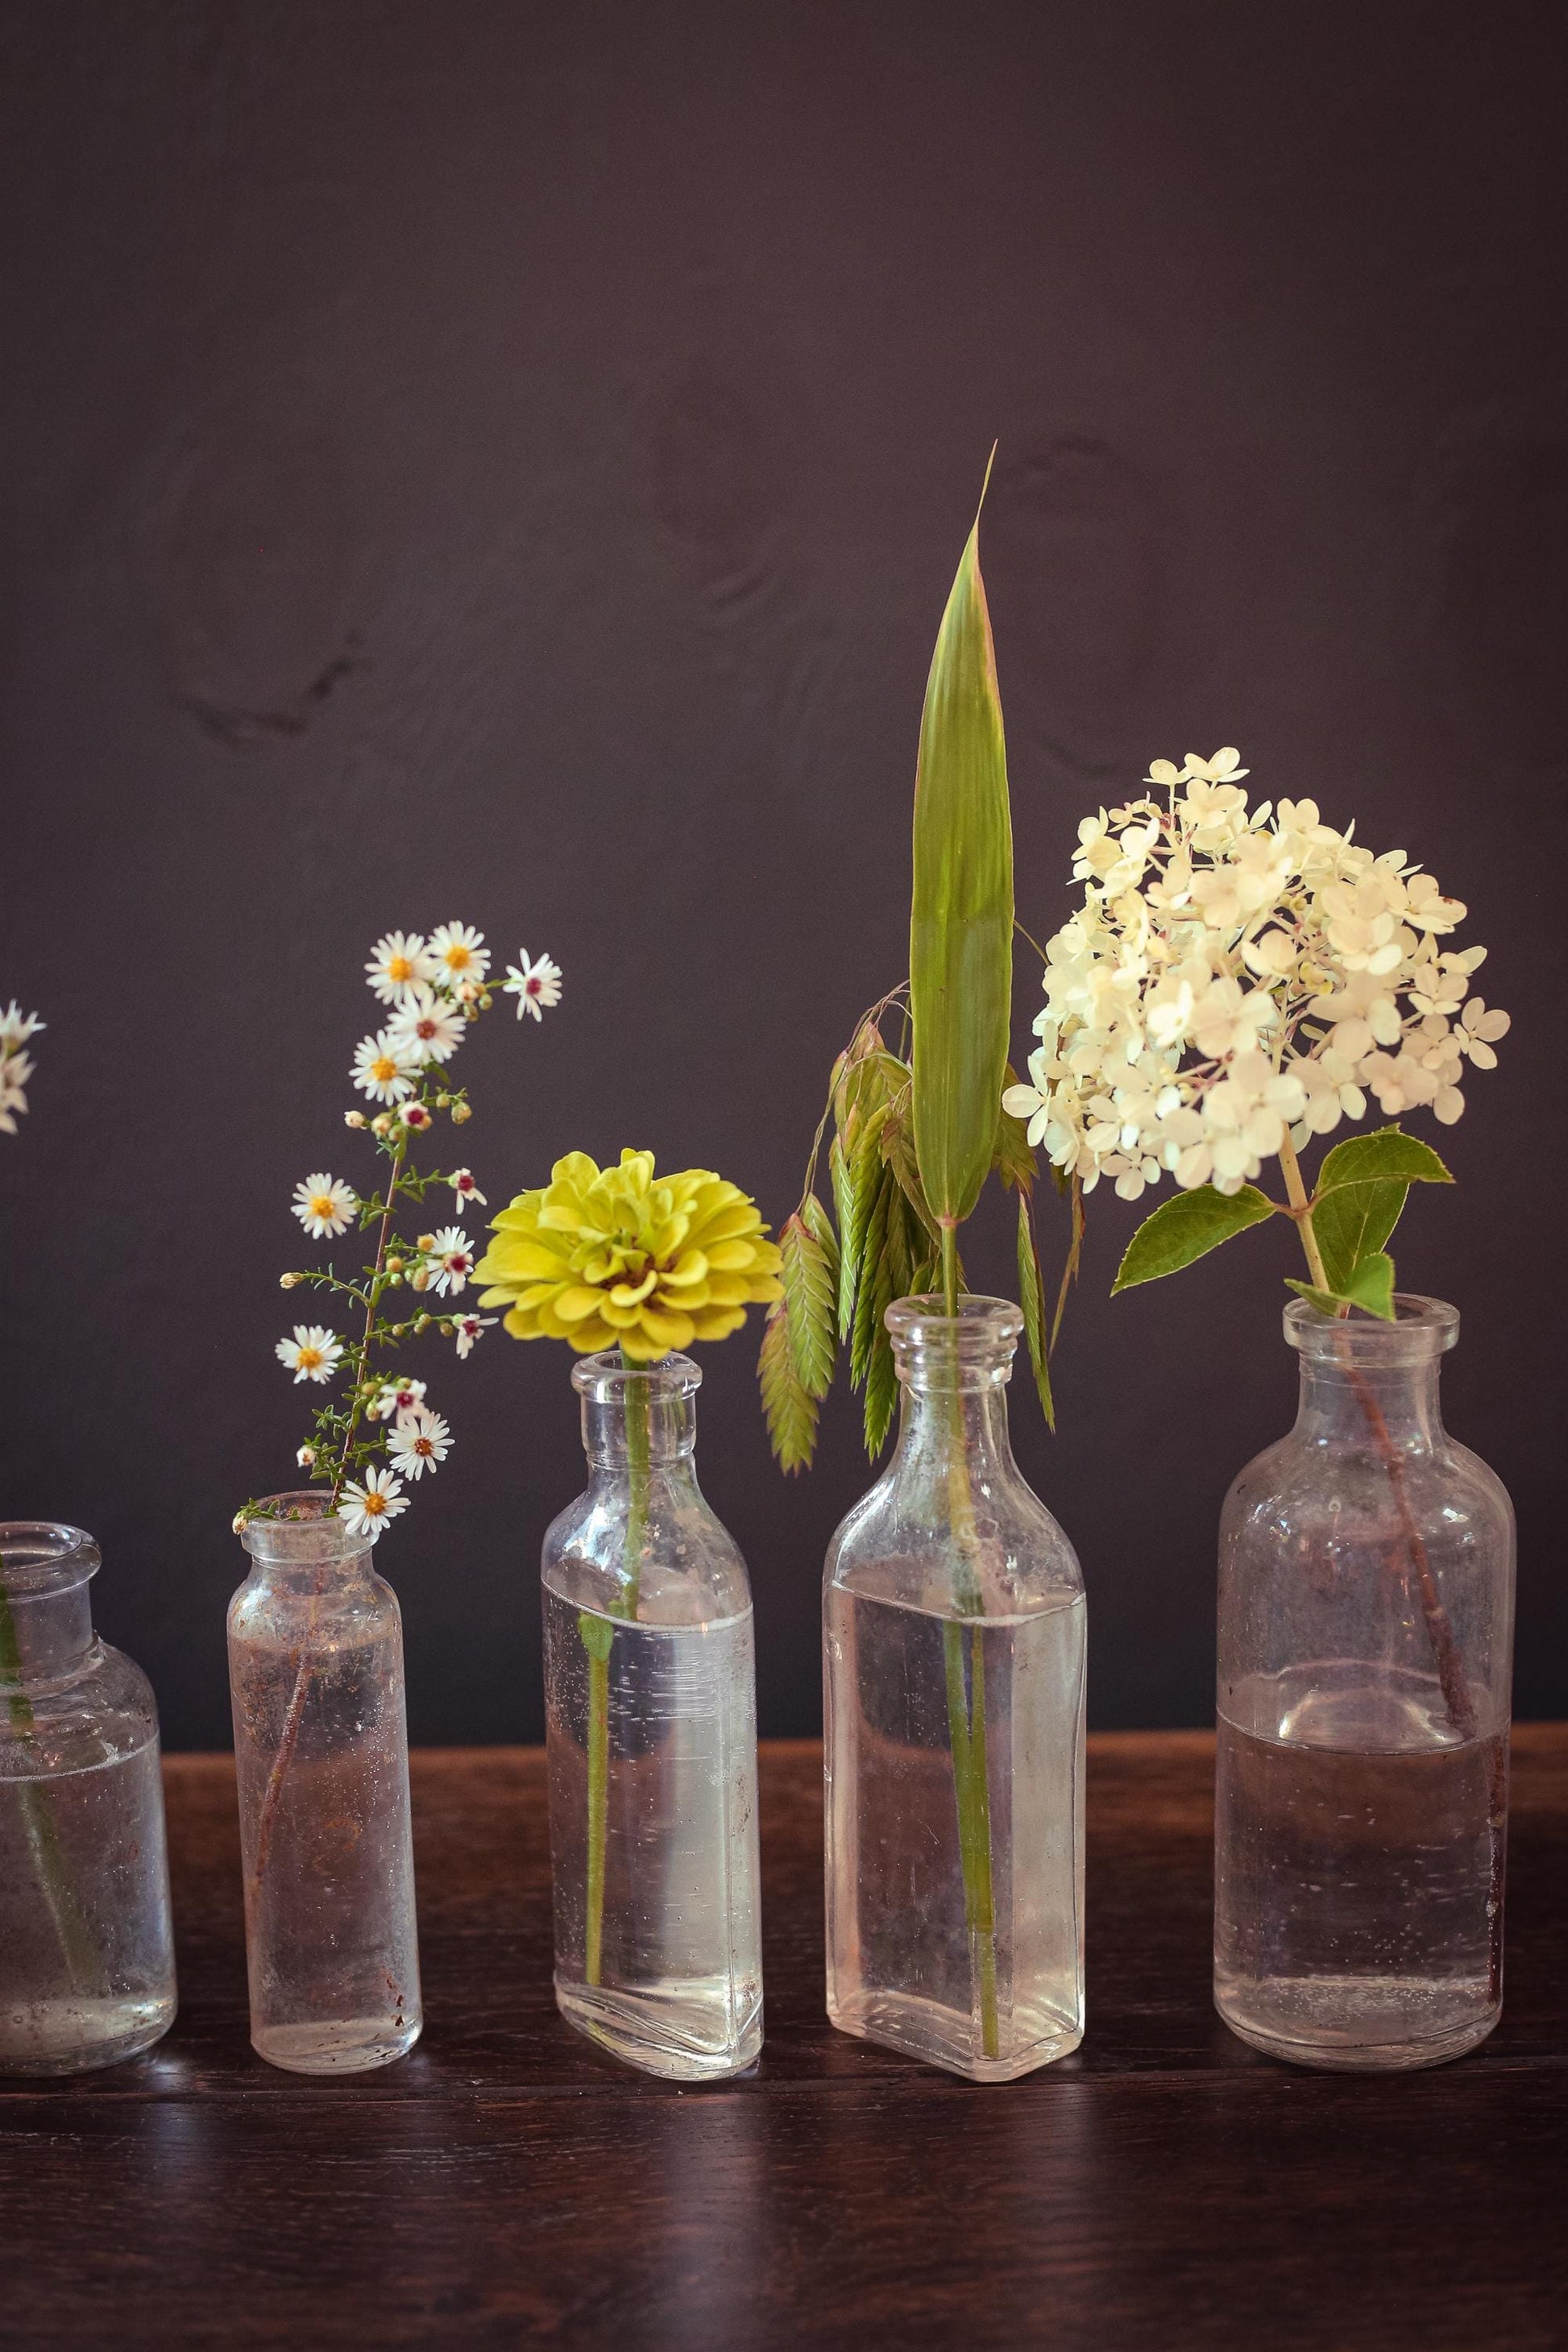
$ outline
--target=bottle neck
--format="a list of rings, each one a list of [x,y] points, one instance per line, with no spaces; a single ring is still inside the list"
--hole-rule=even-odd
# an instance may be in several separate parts
[[[45,1590],[8,1589],[0,1583],[0,1696],[33,1685],[68,1678],[90,1658],[95,1647],[89,1584],[83,1581]]]
[[[688,1359],[671,1357],[665,1364],[641,1368],[622,1368],[615,1359],[601,1356],[584,1360],[574,1375],[582,1401],[582,1434],[593,1485],[619,1484],[627,1480],[689,1486],[695,1486],[695,1391],[700,1375]]]
[[[1385,1437],[1406,1454],[1435,1450],[1445,1442],[1439,1394],[1440,1357],[1415,1363],[1383,1365],[1302,1356],[1297,1433],[1315,1443],[1343,1444],[1362,1450]]]
[[[934,1472],[945,1466],[957,1453],[963,1454],[972,1475],[983,1486],[994,1476],[998,1479],[1018,1475],[1011,1446],[1005,1384],[942,1387],[905,1376],[901,1381],[901,1417],[896,1464],[900,1470]]]

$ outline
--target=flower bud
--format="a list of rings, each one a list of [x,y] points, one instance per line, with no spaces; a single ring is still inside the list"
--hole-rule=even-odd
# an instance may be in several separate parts
[[[471,981],[463,981],[457,990],[458,1000],[465,1005],[473,1004],[479,993],[478,984]]]
[[[493,995],[487,990],[483,990],[480,994],[478,1001],[481,1010],[489,1010],[493,1003]]]
[[[425,1234],[417,1237],[416,1246],[420,1251],[427,1253],[433,1252],[437,1246],[434,1234]]]
[[[437,1108],[446,1109],[450,1107],[452,1098],[449,1093],[442,1092],[436,1097],[436,1104]]]
[[[416,1334],[422,1333],[428,1328],[433,1318],[427,1314],[421,1314],[415,1321],[413,1328]]]
[[[313,1465],[316,1460],[316,1450],[314,1446],[308,1444],[300,1447],[297,1455],[298,1465],[304,1469]]]
[[[372,1121],[372,1130],[378,1138],[384,1138],[390,1133],[393,1122],[390,1113],[382,1112]]]
[[[242,1511],[237,1514],[234,1518],[232,1524],[233,1532],[237,1536],[243,1535],[248,1524],[246,1514]]]
[[[405,1272],[405,1261],[399,1255],[388,1257],[386,1267],[387,1275],[395,1276]]]
[[[299,1272],[287,1272],[279,1276],[279,1286],[286,1291],[300,1286],[306,1277]]]
[[[365,1115],[358,1109],[351,1109],[344,1114],[344,1124],[352,1129],[363,1129],[367,1124]]]
[[[428,1288],[431,1276],[427,1269],[422,1267],[413,1276],[411,1286],[416,1290],[422,1292]],[[420,1318],[421,1323],[427,1318]]]
[[[465,1123],[472,1117],[471,1107],[465,1102],[459,1101],[453,1106],[451,1116],[454,1124]]]

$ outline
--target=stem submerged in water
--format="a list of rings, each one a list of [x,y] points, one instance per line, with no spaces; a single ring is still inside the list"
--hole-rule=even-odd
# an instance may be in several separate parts
[[[609,1742],[609,1664],[615,1628],[590,1612],[579,1612],[579,1637],[589,1654],[587,1752],[587,1843],[585,1904],[584,1978],[591,1987],[601,1983],[607,1818]],[[624,1391],[628,1499],[624,1556],[626,1585],[614,1615],[636,1622],[649,1506],[649,1449],[648,1393],[645,1378],[627,1381]],[[630,1369],[623,1353],[621,1366]]]
[[[983,2056],[999,2056],[995,1922],[986,1733],[984,1650],[980,1624],[971,1622],[966,1643],[964,1623],[950,1620],[943,1628],[946,1689],[966,1925],[969,1934],[973,2000],[978,2010]],[[948,1510],[955,1566],[955,1603],[963,1618],[983,1619],[984,1602],[976,1571],[977,1542],[955,1339],[947,1464]],[[946,1223],[942,1228],[944,1304],[947,1315],[956,1320],[959,1304],[955,1228]]]
[[[72,1887],[48,1790],[42,1779],[28,1776],[16,1781],[17,1801],[27,1846],[73,1990],[83,1996],[107,1990],[101,1953]],[[11,1729],[24,1740],[31,1736],[36,1723],[32,1705],[21,1686],[21,1658],[7,1589],[0,1582],[0,1676],[13,1685],[6,1702]]]

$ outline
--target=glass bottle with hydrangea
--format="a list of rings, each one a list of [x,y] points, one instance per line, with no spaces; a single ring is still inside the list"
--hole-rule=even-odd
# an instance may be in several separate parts
[[[693,1398],[703,1375],[686,1349],[737,1331],[750,1304],[777,1299],[779,1255],[749,1197],[710,1171],[657,1176],[652,1153],[626,1150],[615,1168],[574,1152],[554,1164],[549,1185],[520,1195],[494,1222],[495,1240],[479,1269],[484,1306],[503,1306],[512,1337],[563,1339],[574,1349],[590,1484],[546,1532],[542,1560],[547,1741],[557,2001],[565,2019],[617,2056],[655,2074],[692,2082],[734,2074],[755,2060],[763,2034],[752,1612],[744,1560],[697,1484]]]
[[[775,1450],[786,1471],[804,1466],[814,1451],[817,1412],[845,1344],[874,1462],[903,1394],[893,1462],[837,1530],[826,1559],[824,1591],[827,2007],[835,2025],[978,2081],[1008,2081],[1068,2053],[1081,2041],[1085,1602],[1078,1560],[1062,1529],[1022,1476],[1011,1450],[1005,1393],[1023,1336],[1047,1421],[1052,1417],[1047,1332],[1032,1194],[1037,1163],[1019,1121],[998,1107],[1007,1068],[1014,917],[1011,820],[1002,719],[975,525],[943,617],[930,673],[917,766],[910,980],[868,1013],[835,1068],[801,1202],[781,1234],[784,1298],[770,1318],[759,1370]],[[967,1294],[956,1238],[993,1172],[1016,1196],[1019,1304]],[[832,1212],[816,1196],[816,1168],[826,1137]]]
[[[310,1174],[296,1187],[292,1211],[310,1239],[334,1242],[355,1229],[370,1237],[371,1261],[344,1272],[335,1265],[285,1273],[283,1288],[312,1287],[353,1311],[354,1333],[301,1322],[276,1350],[295,1381],[325,1392],[298,1460],[309,1486],[247,1504],[234,1521],[252,1565],[228,1612],[228,1643],[242,1837],[252,2041],[264,2059],[297,2072],[338,2073],[379,2066],[405,2053],[421,2032],[401,1626],[396,1597],[373,1567],[373,1547],[451,1450],[451,1427],[405,1363],[412,1343],[429,1336],[448,1339],[461,1360],[494,1319],[458,1307],[474,1269],[473,1245],[459,1222],[422,1221],[431,1194],[449,1194],[455,1215],[485,1203],[469,1169],[421,1169],[416,1150],[443,1117],[461,1127],[472,1114],[450,1066],[471,1024],[505,992],[535,1019],[559,1001],[561,972],[548,957],[522,958],[496,991],[482,934],[455,921],[425,935],[392,932],[377,943],[366,971],[386,1018],[356,1049],[351,1076],[373,1108],[347,1111],[346,1126],[367,1136],[384,1163],[380,1181],[363,1196],[328,1171]]]
[[[1432,1148],[1392,1123],[1332,1144],[1309,1179],[1301,1155],[1344,1123],[1427,1109],[1449,1126],[1463,1115],[1465,1069],[1489,1070],[1509,1018],[1471,991],[1485,950],[1447,946],[1468,911],[1399,848],[1376,856],[1304,799],[1247,808],[1237,751],[1152,764],[1143,795],[1083,822],[1074,870],[1084,901],[1046,947],[1046,999],[1028,1083],[1004,1096],[1081,1199],[1105,1176],[1131,1201],[1170,1173],[1178,1190],[1133,1234],[1114,1282],[1119,1292],[1175,1271],[1252,1226],[1293,1225],[1306,1263],[1284,1324],[1300,1366],[1296,1426],[1234,1481],[1221,1517],[1215,1986],[1219,2013],[1243,2040],[1302,2065],[1372,2070],[1438,2063],[1484,2039],[1500,2013],[1513,1580],[1512,1510],[1496,1476],[1445,1431],[1436,1391],[1441,1359],[1458,1334],[1453,1307],[1397,1290],[1388,1244],[1413,1184],[1452,1181]],[[1277,1160],[1283,1200],[1258,1181]]]

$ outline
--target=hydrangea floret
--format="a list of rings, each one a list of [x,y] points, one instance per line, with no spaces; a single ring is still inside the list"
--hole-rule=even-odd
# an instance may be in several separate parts
[[[26,1113],[27,1107],[26,1088],[35,1067],[31,1055],[25,1050],[31,1037],[47,1025],[35,1014],[24,1014],[14,999],[0,1015],[0,1132],[16,1134],[17,1115]]]
[[[354,1229],[374,1236],[373,1258],[358,1269],[340,1273],[336,1265],[284,1273],[282,1288],[310,1287],[347,1305],[358,1326],[358,1337],[346,1338],[328,1325],[300,1321],[274,1352],[296,1382],[328,1391],[296,1459],[313,1482],[330,1485],[331,1508],[373,1542],[408,1506],[407,1485],[436,1472],[451,1450],[451,1427],[427,1401],[426,1381],[406,1377],[397,1360],[412,1340],[432,1331],[453,1341],[460,1360],[496,1318],[451,1308],[474,1276],[475,1249],[461,1223],[428,1218],[429,1229],[406,1233],[403,1223],[424,1224],[426,1198],[448,1193],[456,1213],[485,1202],[469,1168],[419,1170],[413,1148],[444,1117],[460,1127],[472,1116],[468,1091],[453,1080],[450,1065],[470,1027],[496,1001],[488,979],[490,957],[479,930],[454,921],[426,934],[392,930],[378,940],[364,969],[382,1010],[377,1029],[356,1046],[349,1076],[372,1107],[345,1112],[347,1128],[366,1134],[383,1163],[381,1180],[364,1194],[330,1171],[319,1169],[295,1185],[290,1208],[310,1239],[334,1242]],[[528,996],[527,1010],[559,1003],[562,974],[546,956],[531,964],[524,950],[521,966],[542,983]],[[237,1516],[236,1529],[270,1507],[253,1501]]]
[[[1281,1209],[1300,1223],[1316,1293],[1384,1311],[1393,1273],[1379,1243],[1353,1262],[1325,1268],[1298,1156],[1310,1141],[1366,1117],[1373,1097],[1385,1117],[1425,1108],[1447,1125],[1463,1115],[1465,1069],[1490,1070],[1510,1017],[1470,990],[1486,949],[1447,945],[1468,910],[1401,848],[1377,854],[1326,822],[1310,798],[1248,807],[1239,751],[1227,746],[1210,757],[1152,762],[1145,794],[1082,822],[1073,867],[1083,902],[1044,948],[1046,1000],[1026,1082],[1008,1087],[1002,1103],[1083,1195],[1105,1178],[1130,1202],[1169,1174],[1183,1192],[1240,1204],[1217,1218],[1192,1211],[1178,1220],[1182,1233],[1213,1239]],[[1320,1195],[1357,1181],[1397,1184],[1447,1178],[1436,1155],[1392,1127],[1331,1151],[1320,1176]],[[1279,1159],[1289,1201],[1276,1203],[1254,1189],[1266,1160]],[[1178,1227],[1167,1222],[1158,1234],[1168,1248]],[[1118,1286],[1149,1277],[1124,1268]]]

